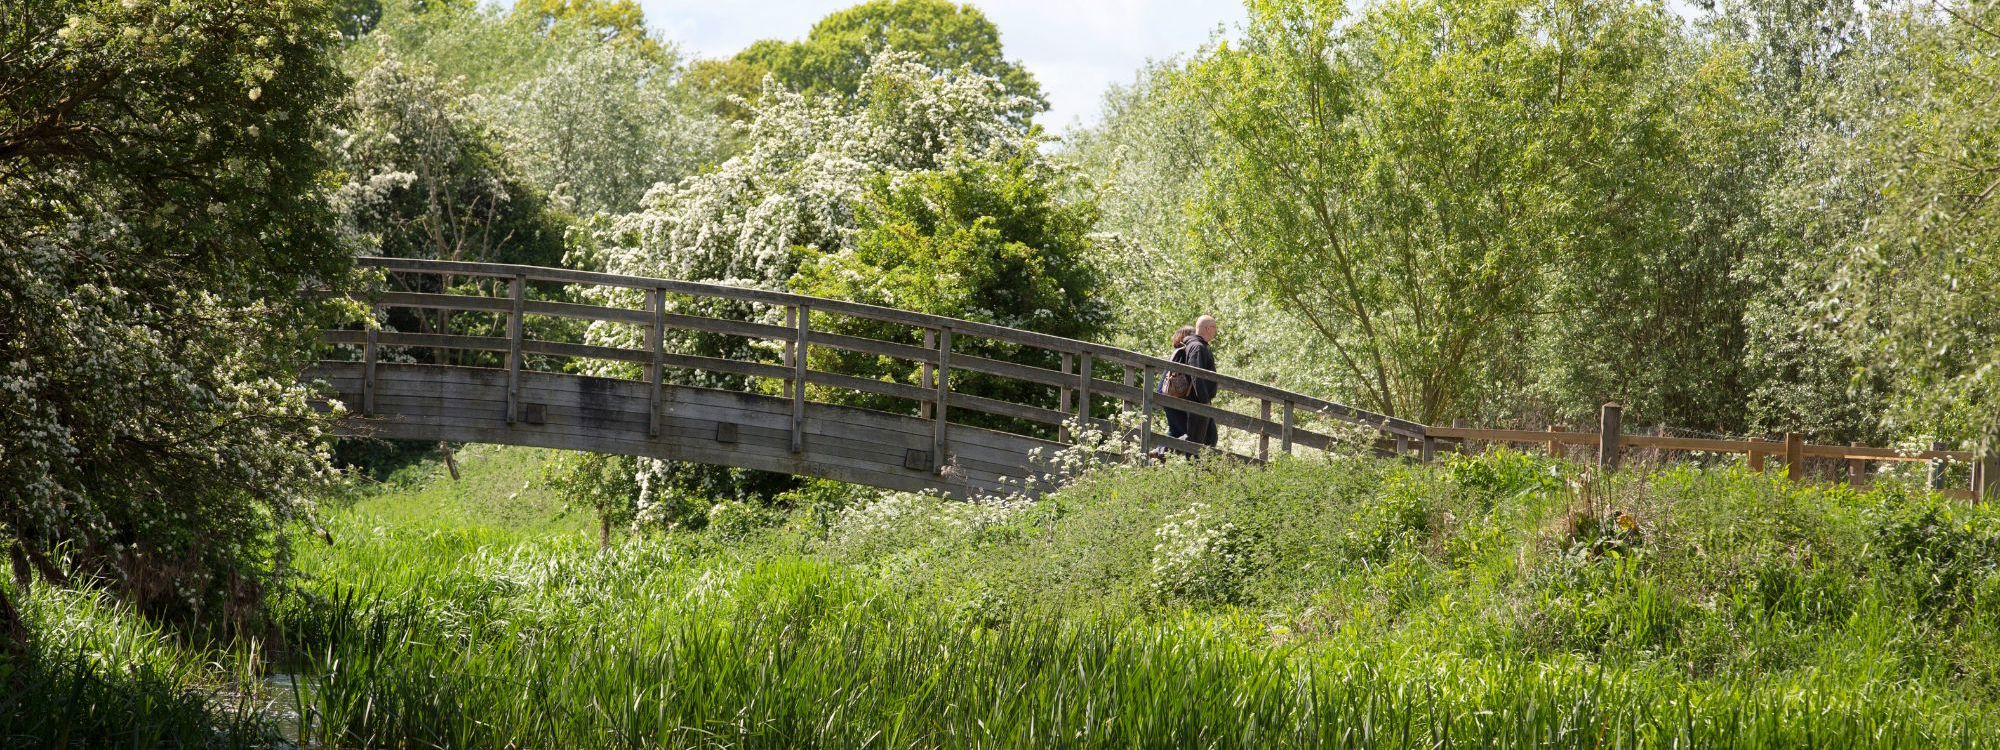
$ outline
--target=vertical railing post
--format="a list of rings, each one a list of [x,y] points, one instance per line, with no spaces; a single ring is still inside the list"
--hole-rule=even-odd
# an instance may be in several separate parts
[[[1153,395],[1155,379],[1155,366],[1148,364],[1143,368],[1141,397],[1142,425],[1140,429],[1140,446],[1142,455],[1150,453],[1153,435]]]
[[[1765,462],[1766,452],[1753,447],[1748,452],[1748,464],[1750,471],[1761,474],[1765,469]],[[1752,438],[1748,441],[1754,444],[1760,444],[1767,442],[1762,438]]]
[[[1072,390],[1069,386],[1065,385],[1059,388],[1059,410],[1066,415],[1072,412]],[[1064,376],[1070,375],[1072,363],[1072,354],[1068,352],[1061,352],[1060,357],[1060,369]],[[1058,442],[1068,443],[1070,439],[1069,428],[1066,422],[1058,425]],[[1067,377],[1058,380],[1067,384]]]
[[[1288,399],[1282,404],[1281,443],[1281,451],[1289,455],[1293,452],[1294,403]]]
[[[1619,466],[1621,458],[1622,426],[1622,406],[1614,402],[1603,404],[1600,415],[1600,424],[1598,466],[1600,472],[1615,471]]]
[[[791,452],[798,453],[803,451],[807,370],[809,359],[809,345],[811,310],[809,306],[802,304],[796,306],[796,337],[794,342],[792,358],[792,379]]]
[[[521,412],[521,392],[520,379],[523,360],[524,326],[525,276],[517,274],[510,281],[511,308],[508,320],[508,339],[509,351],[508,368],[507,423],[511,425],[517,421]]]
[[[1128,387],[1133,386],[1135,381],[1135,372],[1133,367],[1129,365],[1121,365],[1121,384]],[[1122,403],[1121,412],[1129,415],[1133,408],[1136,402],[1130,399],[1121,399]]]
[[[1803,437],[1800,433],[1789,431],[1785,433],[1784,446],[1787,480],[1798,481],[1802,479],[1804,470]]]
[[[1866,483],[1867,459],[1859,456],[1850,456],[1847,461],[1848,482],[1850,486],[1857,489],[1863,487]],[[1850,443],[1851,447],[1865,447],[1864,443],[1856,441]]]
[[[664,324],[665,320],[664,302],[665,292],[663,288],[655,287],[648,291],[648,303],[652,313],[652,323],[648,330],[647,345],[650,355],[646,376],[649,383],[649,408],[648,435],[656,438],[661,432],[661,410],[663,395]]]
[[[1078,384],[1077,389],[1079,398],[1078,419],[1079,424],[1087,431],[1091,429],[1092,409],[1091,382],[1093,378],[1093,355],[1088,349],[1081,353],[1077,375]]]
[[[377,376],[378,346],[379,329],[382,323],[382,308],[378,306],[371,306],[364,348],[364,377],[362,386],[362,412],[365,416],[375,412],[375,396]]]
[[[1928,462],[1927,483],[1930,488],[1940,490],[1945,488],[1946,460],[1942,457],[1935,457]],[[1949,450],[1949,444],[1943,441],[1934,441],[1929,448],[1934,452],[1941,452]]]
[[[936,364],[932,362],[924,362],[921,368],[921,378],[920,387],[928,389],[935,387],[935,374]],[[932,350],[937,349],[937,331],[930,329],[924,329],[922,337],[923,347]],[[921,402],[919,406],[919,418],[928,419],[933,416],[933,406],[931,402]]]
[[[950,361],[953,333],[949,324],[938,329],[938,358],[935,385],[934,405],[933,466],[935,471],[941,472],[946,466],[946,450],[948,443],[948,414]]]
[[[1259,461],[1269,461],[1270,436],[1269,423],[1271,419],[1271,401],[1267,398],[1262,398],[1260,402],[1259,418],[1263,423],[1259,425],[1258,454]]]
[[[1978,451],[1973,468],[1973,492],[1976,502],[1987,502],[2000,492],[2000,443],[1996,443],[1990,436],[1979,441]]]
[[[1563,458],[1564,454],[1561,442],[1553,436],[1561,430],[1555,425],[1549,425],[1546,430],[1552,435],[1546,444],[1547,455],[1551,458],[1558,459]]]

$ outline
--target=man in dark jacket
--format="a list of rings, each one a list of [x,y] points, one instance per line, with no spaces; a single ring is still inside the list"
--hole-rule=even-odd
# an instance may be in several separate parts
[[[1217,334],[1217,320],[1211,316],[1203,315],[1196,321],[1196,333],[1185,341],[1183,346],[1187,351],[1187,362],[1191,365],[1212,371],[1217,369],[1210,346]],[[1218,437],[1217,427],[1213,419],[1202,415],[1189,413],[1187,417],[1187,440],[1213,447],[1217,445]],[[1195,379],[1187,399],[1196,403],[1209,404],[1217,394],[1218,384],[1213,380]]]

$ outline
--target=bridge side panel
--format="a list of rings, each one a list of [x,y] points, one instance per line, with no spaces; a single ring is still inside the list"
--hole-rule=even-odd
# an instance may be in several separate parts
[[[376,413],[366,418],[351,417],[343,427],[344,434],[390,439],[483,442],[625,454],[819,477],[897,490],[937,489],[956,496],[999,488],[1003,478],[1028,474],[1030,450],[1054,447],[1045,441],[972,428],[954,429],[950,450],[959,459],[951,474],[942,478],[925,468],[911,469],[909,450],[931,450],[932,423],[917,418],[825,404],[807,404],[804,452],[790,451],[790,400],[740,392],[668,386],[663,401],[659,436],[648,436],[649,391],[646,383],[552,373],[521,372],[522,401],[529,418],[508,425],[506,370],[429,365],[379,364],[376,374]],[[361,387],[361,363],[328,361],[306,372],[306,379],[325,381],[343,402],[358,403]]]

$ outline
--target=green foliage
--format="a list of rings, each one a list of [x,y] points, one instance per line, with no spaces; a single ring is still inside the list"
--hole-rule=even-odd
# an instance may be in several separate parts
[[[567,220],[552,210],[542,195],[524,183],[494,143],[493,134],[466,105],[464,94],[423,66],[387,54],[359,77],[347,103],[354,119],[335,144],[344,181],[334,196],[357,243],[373,255],[555,266],[563,257]]]
[[[1374,409],[1427,421],[1477,410],[1528,360],[1510,358],[1536,339],[1538,320],[1551,305],[1591,317],[1629,304],[1619,297],[1643,279],[1671,278],[1680,270],[1708,285],[1715,269],[1632,269],[1632,281],[1607,296],[1597,284],[1633,253],[1671,263],[1652,249],[1667,243],[1670,179],[1697,166],[1687,163],[1683,143],[1708,134],[1679,135],[1665,125],[1686,100],[1729,85],[1729,81],[1667,76],[1673,40],[1664,10],[1639,4],[1578,2],[1542,9],[1511,1],[1450,1],[1403,6],[1375,5],[1351,18],[1337,3],[1258,4],[1242,45],[1223,45],[1196,66],[1192,83],[1204,98],[1220,143],[1203,207],[1222,237],[1215,260],[1245,266],[1257,283],[1256,292],[1308,322],[1330,348],[1345,387]],[[1583,362],[1627,362],[1598,351]],[[1556,343],[1577,342],[1563,327]]]
[[[790,282],[794,291],[982,322],[1079,339],[1096,338],[1109,315],[1100,295],[1101,277],[1089,262],[1094,205],[1058,199],[1064,176],[1042,160],[1026,152],[997,162],[958,156],[939,169],[876,179],[858,210],[856,235],[847,250],[811,253]],[[917,364],[882,357],[823,348],[812,353],[815,368],[914,384],[921,378]],[[1030,403],[1040,400],[1056,407],[1046,388],[997,377],[966,377],[953,386],[983,396]],[[1060,365],[1054,353],[996,341],[976,340],[953,347],[957,351],[1053,369]],[[849,318],[835,318],[826,329],[841,333],[922,345],[907,327]],[[886,398],[860,401],[884,409]]]
[[[338,241],[323,189],[331,165],[317,146],[329,134],[323,112],[343,91],[333,57],[336,40],[325,6],[309,2],[33,2],[12,4],[0,40],[0,193],[0,537],[22,568],[30,563],[47,579],[104,584],[151,612],[250,626],[277,530],[302,512],[330,475],[318,438],[328,416],[314,411],[296,373],[323,312],[306,288],[343,285],[351,255]]]
[[[826,16],[799,42],[762,41],[749,46],[734,58],[755,71],[766,71],[788,87],[801,92],[845,97],[859,93],[872,61],[883,51],[892,50],[911,54],[934,73],[965,71],[996,79],[1010,93],[1020,97],[1008,113],[1012,122],[1025,127],[1034,114],[1048,109],[1037,82],[1023,67],[1004,58],[997,28],[975,7],[942,0],[872,0]]]

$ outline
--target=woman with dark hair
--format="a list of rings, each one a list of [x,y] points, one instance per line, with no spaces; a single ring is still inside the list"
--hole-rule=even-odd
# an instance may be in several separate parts
[[[1188,415],[1185,411],[1163,407],[1167,418],[1167,433],[1171,438],[1186,439],[1188,419]],[[1178,356],[1187,338],[1195,334],[1196,328],[1192,326],[1182,326],[1173,333],[1170,342],[1170,353],[1169,358],[1175,361],[1182,361]],[[1157,391],[1164,395],[1167,391],[1166,378],[1162,377]]]

